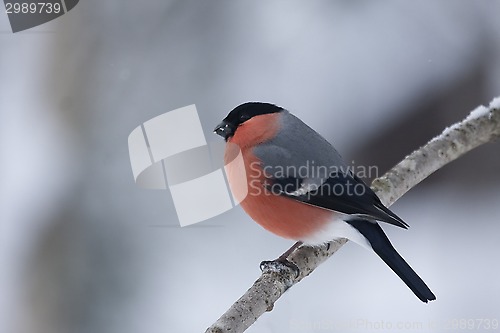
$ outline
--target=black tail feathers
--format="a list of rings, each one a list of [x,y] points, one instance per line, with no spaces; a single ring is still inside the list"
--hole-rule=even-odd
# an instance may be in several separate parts
[[[426,303],[436,299],[435,296],[425,283],[409,265],[405,261],[394,248],[380,226],[376,223],[356,219],[347,221],[350,224],[360,232],[364,236],[368,239],[373,249],[377,254],[405,283],[420,300]]]

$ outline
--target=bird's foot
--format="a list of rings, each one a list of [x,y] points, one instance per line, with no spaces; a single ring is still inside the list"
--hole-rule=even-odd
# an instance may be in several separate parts
[[[291,271],[294,275],[295,279],[299,277],[300,273],[300,270],[297,265],[287,259],[288,258],[282,257],[280,257],[276,259],[271,261],[262,261],[260,264],[260,268],[262,272],[267,271],[274,271],[278,272],[285,271]]]

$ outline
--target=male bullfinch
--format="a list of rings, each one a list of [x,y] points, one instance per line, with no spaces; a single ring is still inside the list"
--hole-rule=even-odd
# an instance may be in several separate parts
[[[435,300],[435,296],[423,281],[396,251],[377,222],[381,221],[407,229],[408,225],[394,213],[383,205],[375,193],[349,169],[333,146],[320,135],[284,108],[269,103],[249,102],[234,108],[214,131],[226,140],[225,161],[229,184],[233,193],[241,193],[242,189],[247,189],[247,193],[240,203],[248,215],[264,228],[277,235],[310,245],[316,245],[340,238],[346,238],[374,251],[407,285],[421,301]],[[238,176],[237,164],[231,162],[237,154],[241,154],[246,175],[242,178]]]

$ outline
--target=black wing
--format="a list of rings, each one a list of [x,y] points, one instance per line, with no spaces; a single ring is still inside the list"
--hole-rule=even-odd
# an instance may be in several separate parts
[[[290,184],[295,184],[293,191],[278,191],[279,194],[298,201],[315,206],[367,219],[382,221],[405,229],[409,227],[402,219],[382,204],[377,195],[360,179],[356,176],[349,173],[340,172],[333,174],[318,187],[308,190],[300,191],[300,186],[304,183],[304,179],[300,179],[296,178],[292,179],[272,179],[273,185],[287,185],[286,189],[290,189]],[[276,193],[276,187],[273,186],[273,193]]]

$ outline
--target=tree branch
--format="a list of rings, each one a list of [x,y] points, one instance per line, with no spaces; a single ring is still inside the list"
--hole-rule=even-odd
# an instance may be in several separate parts
[[[473,149],[485,143],[490,142],[500,137],[500,96],[490,103],[489,107],[481,106],[472,111],[466,119],[447,128],[438,136],[431,140],[425,145],[412,153],[381,177],[376,179],[372,183],[372,188],[377,194],[385,205],[389,206],[416,185],[435,171]],[[287,289],[300,281],[343,246],[348,241],[344,239],[328,243],[328,246],[315,247],[301,246],[287,258],[299,268],[300,272],[297,277],[293,270],[282,265],[268,265],[264,268],[261,276],[246,293],[231,306],[212,326],[207,329],[205,333],[219,333],[226,332],[237,333],[245,331],[251,325],[266,311],[271,311],[275,303]]]

